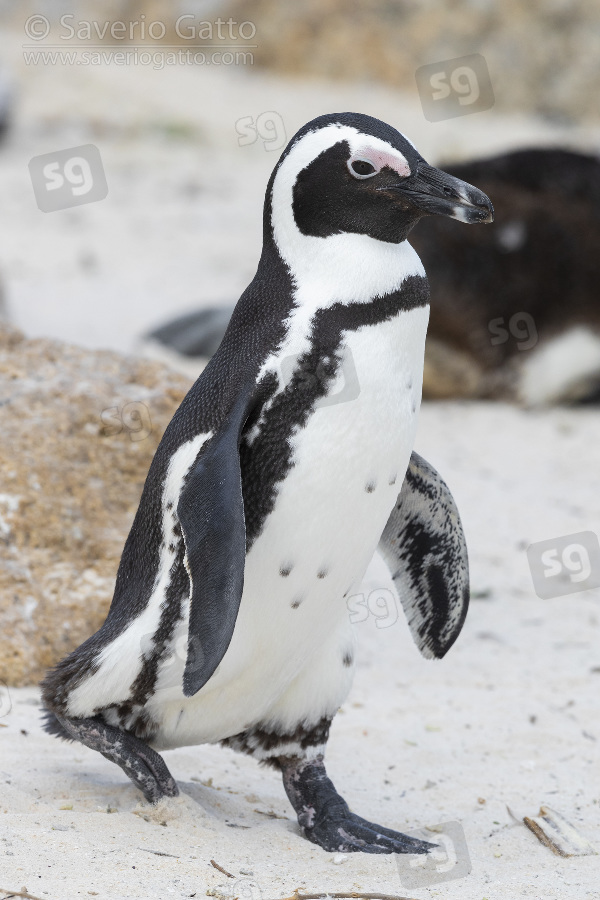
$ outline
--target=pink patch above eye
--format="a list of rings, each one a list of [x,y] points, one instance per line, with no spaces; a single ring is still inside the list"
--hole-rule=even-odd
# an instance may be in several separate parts
[[[396,155],[392,153],[370,147],[365,147],[352,154],[350,162],[354,159],[360,159],[370,161],[376,169],[380,169],[384,167],[388,167],[395,171],[402,177],[406,177],[410,175],[411,171],[407,162],[400,154]]]

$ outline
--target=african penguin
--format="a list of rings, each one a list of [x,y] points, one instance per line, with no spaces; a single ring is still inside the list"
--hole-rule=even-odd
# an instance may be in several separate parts
[[[172,418],[154,458],[119,566],[112,605],[102,628],[52,670],[42,682],[47,731],[66,739],[78,740],[117,763],[152,803],[179,791],[158,750],[217,741],[281,769],[284,786],[305,836],[328,851],[425,852],[433,846],[371,823],[352,813],[325,773],[324,752],[332,719],[349,692],[354,668],[354,635],[347,605],[348,590],[362,576],[378,544],[398,586],[413,636],[426,657],[443,657],[461,630],[468,603],[467,555],[460,521],[451,495],[437,473],[412,451],[419,406],[429,289],[420,260],[405,238],[424,214],[446,215],[468,223],[492,221],[490,200],[477,189],[428,165],[409,141],[393,127],[360,113],[323,115],[304,126],[287,145],[268,182],[264,211],[264,244],[256,275],[240,298],[221,345]],[[352,390],[338,396],[345,371]]]
[[[226,331],[236,304],[228,304],[221,306],[212,306],[185,313],[153,329],[140,337],[135,348],[137,354],[163,363],[187,375],[195,380],[217,350]]]
[[[426,377],[428,396],[448,396],[447,384],[451,360],[462,361],[474,377],[457,385],[453,396],[480,396],[515,400],[528,407],[562,403],[597,402],[600,398],[600,307],[597,296],[600,268],[600,158],[560,148],[528,148],[489,158],[472,160],[448,167],[453,176],[475,182],[495,198],[495,223],[488,229],[474,229],[458,235],[450,222],[438,217],[417,232],[413,242],[427,269],[432,297],[429,338],[443,345],[447,358],[436,379]],[[431,364],[435,363],[434,345],[427,341]]]

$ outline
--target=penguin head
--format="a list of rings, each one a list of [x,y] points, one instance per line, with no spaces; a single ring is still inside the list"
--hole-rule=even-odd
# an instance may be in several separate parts
[[[404,241],[412,228],[425,215],[444,215],[466,223],[485,223],[493,221],[493,207],[488,197],[475,187],[428,164],[408,139],[391,126],[367,115],[352,113],[323,115],[306,124],[289,142],[272,176],[270,186],[271,220],[276,241],[280,247],[300,236],[324,238],[339,234],[361,234],[382,242],[397,243]]]

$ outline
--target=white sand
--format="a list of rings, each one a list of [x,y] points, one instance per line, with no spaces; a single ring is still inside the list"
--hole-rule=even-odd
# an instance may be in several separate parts
[[[188,748],[164,754],[182,789],[182,799],[156,814],[147,807],[122,773],[96,753],[49,738],[39,730],[36,689],[11,690],[12,708],[0,727],[0,887],[27,890],[49,900],[94,896],[108,900],[204,896],[208,889],[255,900],[290,896],[293,889],[374,891],[451,900],[581,900],[600,897],[600,856],[561,860],[509,817],[505,805],[532,816],[543,802],[559,810],[600,849],[599,723],[600,611],[598,590],[542,602],[534,594],[523,548],[530,542],[600,527],[598,454],[600,418],[595,410],[527,414],[501,405],[428,404],[423,410],[416,448],[443,472],[459,503],[471,552],[474,592],[491,592],[487,599],[475,600],[458,643],[442,663],[422,661],[412,643],[402,613],[393,626],[377,629],[373,618],[360,625],[361,661],[353,692],[334,725],[328,755],[331,776],[352,807],[366,817],[401,830],[458,819],[465,829],[474,870],[468,878],[420,890],[402,888],[394,858],[348,855],[341,863],[300,837],[278,775],[219,747]],[[0,262],[13,318],[31,335],[52,335],[88,345],[132,349],[139,334],[164,318],[204,302],[235,300],[253,272],[259,252],[262,193],[276,155],[257,145],[239,148],[234,120],[272,109],[282,114],[288,135],[315,114],[341,108],[362,110],[398,124],[432,160],[556,140],[587,148],[600,146],[599,131],[563,131],[521,118],[498,117],[494,111],[434,125],[425,122],[416,99],[378,88],[298,83],[226,69],[70,69],[22,71],[21,100],[14,137],[3,153],[0,170],[3,234]],[[31,156],[91,141],[100,147],[109,183],[108,199],[76,209],[44,215],[35,205],[26,165]],[[21,36],[9,35],[1,46],[5,59],[18,60]],[[381,566],[373,565],[365,591],[390,584]],[[174,124],[189,130],[188,138],[167,137]],[[236,877],[230,880],[210,866],[211,857]]]
[[[417,898],[442,897],[451,900],[513,900],[517,897],[582,900],[599,896],[600,856],[559,859],[507,815],[506,804],[523,815],[536,815],[541,802],[558,810],[600,849],[600,792],[599,781],[600,591],[589,592],[543,601],[534,596],[523,546],[536,540],[600,527],[598,454],[600,420],[596,412],[555,411],[533,415],[498,405],[427,404],[422,411],[417,447],[446,477],[460,506],[471,553],[474,592],[491,591],[487,599],[474,600],[461,637],[443,662],[424,661],[413,646],[402,612],[391,627],[376,629],[373,619],[360,624],[361,661],[352,693],[334,724],[328,755],[331,776],[352,807],[365,817],[402,830],[458,819],[464,827],[474,868],[470,877],[421,890],[403,890],[393,857],[347,855],[342,864],[301,837],[278,776],[249,759],[216,747],[188,748],[164,753],[183,794],[164,815],[153,815],[119,769],[85,748],[65,744],[39,732],[35,689],[11,690],[13,710],[3,718],[0,815],[0,887],[22,887],[50,900],[67,900],[93,892],[109,900],[202,896],[209,887],[229,891],[234,883],[209,866],[211,857],[245,883],[235,888],[240,897],[285,898],[295,889],[383,891]],[[371,567],[365,591],[390,586],[381,562]],[[176,858],[155,856],[147,850],[173,854]]]

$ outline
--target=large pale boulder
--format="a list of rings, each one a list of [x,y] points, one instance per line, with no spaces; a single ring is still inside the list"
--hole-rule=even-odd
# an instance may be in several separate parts
[[[109,606],[121,550],[134,515],[149,465],[164,429],[190,385],[189,379],[157,363],[105,351],[92,351],[53,340],[26,340],[20,332],[0,323],[0,635],[0,680],[16,686],[38,682],[46,669],[100,627]]]

